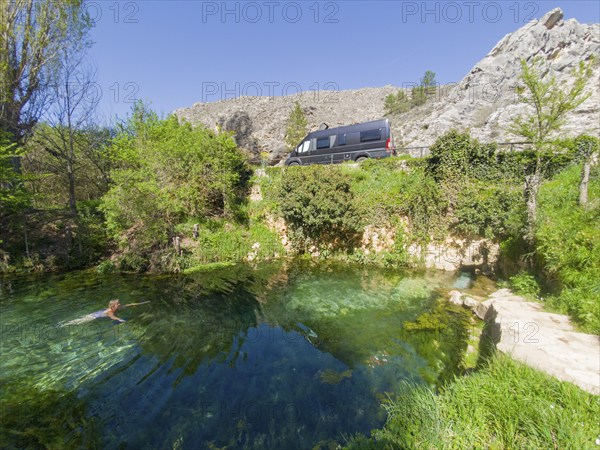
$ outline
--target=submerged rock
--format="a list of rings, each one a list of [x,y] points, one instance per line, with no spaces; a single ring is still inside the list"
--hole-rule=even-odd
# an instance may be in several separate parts
[[[342,372],[338,372],[331,369],[326,369],[328,370],[318,371],[317,376],[321,382],[321,383],[333,385],[339,384],[344,378],[352,378],[352,370],[346,370]]]
[[[461,291],[453,290],[449,292],[450,298],[449,296],[449,301],[455,305],[462,306],[475,311],[480,307],[481,303],[474,298],[467,295],[462,294]]]

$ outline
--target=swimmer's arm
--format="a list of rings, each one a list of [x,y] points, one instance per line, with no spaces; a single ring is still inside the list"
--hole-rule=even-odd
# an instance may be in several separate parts
[[[108,311],[107,314],[107,315],[110,319],[115,320],[121,322],[125,322],[125,320],[120,318],[115,315],[114,314],[112,311]]]
[[[149,301],[143,301],[145,302],[132,303],[123,305],[123,307],[125,307],[141,305],[146,304],[151,302]]]

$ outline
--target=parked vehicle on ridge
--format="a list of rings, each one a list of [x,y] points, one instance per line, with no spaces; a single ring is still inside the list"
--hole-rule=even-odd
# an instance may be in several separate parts
[[[299,165],[339,163],[346,161],[353,161],[360,162],[369,158],[378,159],[397,155],[392,133],[388,119],[381,119],[352,125],[322,129],[309,133],[290,154],[284,164],[288,166]]]

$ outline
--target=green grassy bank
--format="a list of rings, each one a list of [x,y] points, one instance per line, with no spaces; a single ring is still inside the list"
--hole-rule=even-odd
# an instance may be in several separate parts
[[[507,356],[497,355],[479,367],[476,372],[459,378],[436,393],[425,387],[407,385],[405,390],[392,396],[384,406],[388,413],[387,422],[383,428],[373,432],[373,438],[356,437],[349,442],[346,449],[457,449],[468,448],[513,449],[553,448],[560,449],[593,449],[598,447],[600,407],[600,398],[588,393],[569,383],[563,382],[512,360]]]

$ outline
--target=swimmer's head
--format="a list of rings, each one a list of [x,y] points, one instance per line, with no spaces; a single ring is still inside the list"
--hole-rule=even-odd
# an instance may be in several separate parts
[[[108,308],[112,310],[113,312],[119,309],[120,305],[120,300],[118,299],[114,299],[109,301]]]

